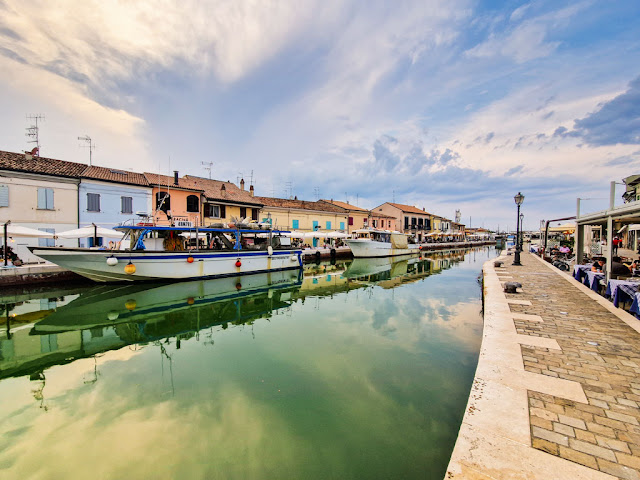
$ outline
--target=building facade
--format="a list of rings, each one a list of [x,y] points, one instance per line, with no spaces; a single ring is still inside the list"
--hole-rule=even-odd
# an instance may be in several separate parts
[[[144,175],[152,189],[152,207],[151,211],[153,223],[162,226],[201,226],[201,208],[203,191],[195,186],[187,179],[180,179],[176,170],[173,177],[145,172]]]
[[[372,209],[372,213],[380,213],[394,218],[396,229],[403,233],[414,235],[416,241],[420,243],[425,241],[428,234],[432,229],[432,215],[424,209],[420,209],[414,206],[387,202]]]
[[[82,173],[79,188],[79,215],[81,227],[93,224],[107,228],[112,228],[123,223],[134,224],[143,218],[136,213],[145,214],[152,214],[152,189],[147,179],[143,174],[95,166],[90,166]],[[80,246],[85,247],[94,246],[94,238],[80,239]],[[98,245],[102,245],[104,239],[98,239]]]
[[[342,202],[331,199],[332,200],[320,200],[320,201],[343,209],[349,215],[346,224],[346,229],[339,229],[349,234],[358,229],[366,228],[371,225],[371,212],[366,209],[352,205],[347,202]]]

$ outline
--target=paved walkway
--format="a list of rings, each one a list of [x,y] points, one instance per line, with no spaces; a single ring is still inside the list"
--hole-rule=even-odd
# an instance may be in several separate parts
[[[640,479],[640,322],[562,272],[530,254],[522,254],[522,266],[512,266],[513,256],[502,256],[503,268],[494,268],[492,260],[484,265],[484,305],[485,321],[481,354],[467,409],[446,478],[499,479]],[[523,287],[515,294],[503,294],[502,284],[507,281],[518,281]]]

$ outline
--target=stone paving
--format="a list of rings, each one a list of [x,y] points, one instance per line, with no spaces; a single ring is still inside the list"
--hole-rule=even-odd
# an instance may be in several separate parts
[[[622,479],[640,480],[640,333],[625,323],[577,282],[568,281],[565,275],[552,269],[530,254],[522,254],[521,266],[512,266],[512,257],[506,258],[500,279],[522,283],[520,293],[505,294],[507,300],[528,300],[531,305],[508,303],[513,316],[517,334],[556,340],[559,349],[520,344],[524,371],[580,383],[588,402],[580,402],[532,390],[527,390],[530,425],[531,444],[534,448]]]
[[[479,360],[467,407],[445,478],[450,479],[548,480],[553,479],[589,480],[640,479],[640,322],[568,275],[531,254],[522,254],[522,266],[513,266],[513,257],[503,252],[499,258],[504,264],[498,268],[491,260],[483,265],[484,328]],[[512,294],[505,293],[503,288],[506,281],[520,282],[522,287]]]

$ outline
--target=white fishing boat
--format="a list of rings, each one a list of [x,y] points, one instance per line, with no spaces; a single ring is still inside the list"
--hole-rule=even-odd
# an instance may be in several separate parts
[[[418,245],[410,242],[410,236],[406,234],[384,230],[370,229],[360,229],[354,231],[355,238],[347,239],[344,240],[351,249],[352,253],[356,258],[365,257],[381,257],[401,255],[417,255],[420,253]]]
[[[125,238],[111,249],[44,247],[28,247],[33,254],[78,274],[98,282],[127,282],[199,279],[249,274],[302,268],[302,250],[291,247],[291,240],[285,231],[230,228],[208,228],[148,226],[128,226],[115,228],[126,233]]]

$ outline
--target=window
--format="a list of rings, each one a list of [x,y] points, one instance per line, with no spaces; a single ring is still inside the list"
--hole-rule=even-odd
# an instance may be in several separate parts
[[[331,229],[331,221],[326,221],[326,229],[329,230]]]
[[[317,230],[319,227],[319,222],[315,220],[314,220],[312,224],[313,228],[313,230]]]
[[[204,209],[204,216],[212,218],[224,218],[226,215],[226,207],[223,205],[205,204]]]
[[[0,207],[8,207],[9,205],[9,192],[8,185],[0,185]]]
[[[292,228],[295,229],[299,229],[299,220],[292,220]]]
[[[417,222],[416,223],[416,218],[414,217],[411,218],[411,223],[412,227],[416,227],[415,226]]]
[[[38,209],[50,210],[54,210],[54,193],[52,188],[38,188],[37,193]]]
[[[89,247],[99,247],[103,245],[103,237],[96,237],[96,242],[94,242],[94,238],[93,237],[89,237],[88,239],[88,243]]]
[[[87,211],[95,212],[99,212],[100,210],[100,196],[99,194],[87,193]]]
[[[50,247],[55,246],[55,239],[51,238],[38,238],[38,246],[43,246]],[[41,231],[54,234],[55,233],[55,229],[49,228],[40,228],[37,230]]]
[[[259,210],[257,208],[253,208],[255,209],[252,209],[252,220],[257,221],[258,219]]]
[[[198,196],[194,195],[189,195],[187,198],[187,212],[199,212],[199,200]]]
[[[133,213],[132,198],[133,197],[121,197],[121,213],[124,213],[129,214]]]
[[[383,228],[384,228],[384,220],[380,220],[380,227]]]
[[[240,217],[245,218],[247,217],[247,211],[246,207],[240,207]]]
[[[349,217],[348,220],[348,225],[350,226],[354,225],[354,219],[353,217]]]
[[[372,220],[372,226],[375,228],[377,228],[377,220],[373,219],[375,220]]]
[[[405,216],[404,219],[404,229],[408,229],[409,227],[409,217]]]
[[[160,210],[166,213],[171,209],[170,202],[170,194],[167,192],[156,192],[156,210]]]
[[[340,230],[344,230],[345,228],[345,222],[340,222]]]

